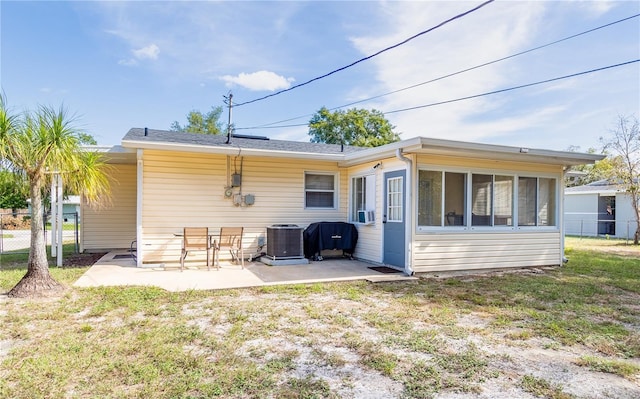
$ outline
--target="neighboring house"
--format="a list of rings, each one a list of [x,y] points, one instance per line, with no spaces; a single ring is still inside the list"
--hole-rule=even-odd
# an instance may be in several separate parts
[[[633,209],[631,195],[625,191],[624,187],[608,180],[601,180],[589,184],[565,189],[565,209],[564,214],[565,222],[565,233],[570,235],[585,236],[594,236],[603,235],[620,238],[633,238],[636,226],[635,214]]]
[[[245,255],[256,252],[267,238],[267,226],[293,224],[302,227],[321,221],[355,223],[359,237],[354,255],[358,259],[391,266],[407,273],[452,270],[559,265],[563,257],[563,173],[569,166],[594,162],[603,156],[433,139],[418,137],[374,148],[274,140],[247,136],[218,136],[131,128],[122,141],[122,146],[102,149],[113,168],[113,207],[96,211],[84,206],[81,234],[82,248],[89,251],[129,247],[131,240],[137,240],[138,267],[148,263],[178,262],[182,239],[176,236],[184,226],[207,226],[215,231],[223,226],[243,226]]]
[[[76,195],[71,195],[63,199],[63,218],[64,222],[74,222],[76,213],[80,218],[81,202],[80,196]],[[31,200],[27,198],[28,208],[28,212],[31,213]],[[49,210],[47,208],[47,213]]]

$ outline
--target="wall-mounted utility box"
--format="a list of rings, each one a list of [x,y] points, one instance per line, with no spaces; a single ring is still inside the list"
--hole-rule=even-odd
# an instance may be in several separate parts
[[[237,173],[235,173],[231,175],[231,186],[234,187],[240,187],[241,185],[241,174]]]

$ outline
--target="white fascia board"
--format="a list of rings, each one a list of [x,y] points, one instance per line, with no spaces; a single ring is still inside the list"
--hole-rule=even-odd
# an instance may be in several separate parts
[[[602,190],[602,189],[575,191],[568,191],[565,188],[565,195],[590,195],[607,196],[611,196],[617,194],[627,192],[623,189],[608,189]]]
[[[194,152],[227,155],[238,155],[239,151],[243,155],[249,155],[267,157],[289,158],[296,159],[310,159],[337,162],[344,160],[346,154],[327,154],[303,152],[297,152],[266,149],[256,149],[233,147],[226,147],[206,146],[189,144],[171,143],[131,141],[122,141],[123,146],[128,148],[143,149],[151,149],[169,151]]]
[[[107,163],[114,164],[135,164],[136,158],[136,153],[135,149],[130,148],[126,148],[122,146],[118,145],[112,146],[82,146],[82,151],[99,153],[106,159]]]
[[[487,144],[455,141],[438,139],[422,138],[421,142],[426,152],[440,153],[444,155],[460,155],[464,154],[482,158],[522,162],[529,162],[551,164],[556,164],[565,166],[587,164],[591,164],[604,158],[604,155],[579,153],[574,152],[558,151],[520,147]]]
[[[532,163],[540,163],[567,166],[574,165],[591,164],[604,158],[604,155],[558,151],[497,145],[417,137],[406,140],[349,154],[339,166],[349,166],[394,156],[396,150],[400,149],[405,153],[411,153],[453,156],[461,156],[485,159]]]
[[[339,166],[344,167],[352,166],[386,158],[395,157],[397,149],[402,149],[403,152],[408,153],[415,152],[421,150],[422,146],[420,142],[420,137],[413,138],[388,144],[348,154],[343,162],[340,162]]]

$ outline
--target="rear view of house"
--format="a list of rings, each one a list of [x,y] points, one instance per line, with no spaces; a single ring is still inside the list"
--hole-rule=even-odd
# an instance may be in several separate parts
[[[175,262],[180,258],[181,240],[176,234],[186,226],[205,226],[214,232],[225,226],[244,226],[244,254],[259,254],[265,247],[268,226],[293,225],[303,228],[317,222],[346,222],[354,225],[358,233],[358,241],[353,255],[361,260],[390,266],[410,274],[417,272],[554,265],[560,264],[563,256],[563,175],[568,166],[599,161],[599,155],[531,149],[432,139],[418,137],[374,148],[369,148],[275,140],[250,136],[215,136],[145,129],[131,129],[118,147],[103,150],[114,167],[114,206],[94,212],[83,207],[82,248],[90,251],[113,248],[127,248],[131,241],[137,240],[138,266]]]

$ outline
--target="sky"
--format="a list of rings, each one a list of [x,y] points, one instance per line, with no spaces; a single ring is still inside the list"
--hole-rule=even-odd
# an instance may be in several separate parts
[[[421,35],[417,35],[480,5],[483,1],[121,1],[0,1],[0,85],[13,112],[36,109],[40,105],[66,108],[77,126],[93,136],[100,145],[117,145],[132,126],[168,130],[174,120],[184,125],[188,111],[225,106],[222,121],[227,124],[225,97],[232,93],[234,105],[291,89],[268,98],[232,108],[232,121],[238,133],[288,140],[309,141],[307,122],[319,108],[353,107],[380,110],[403,138],[425,137],[556,150],[599,148],[599,137],[608,137],[618,116],[640,115],[640,62],[529,87],[483,96],[479,95],[640,59],[640,18],[634,18],[546,47],[447,78],[442,77],[593,29],[640,13],[640,1],[496,1]],[[395,45],[399,45],[322,79],[293,88]],[[479,97],[453,102],[448,101],[474,96]]]

